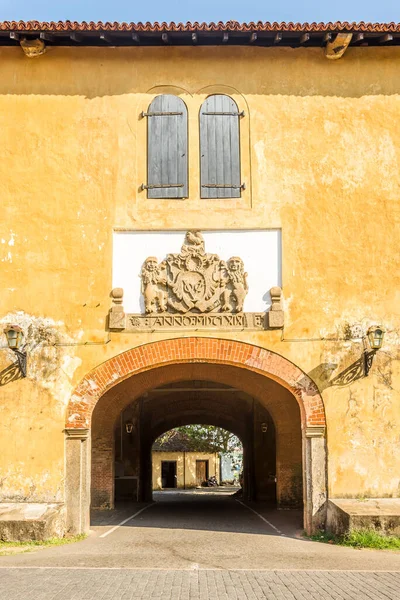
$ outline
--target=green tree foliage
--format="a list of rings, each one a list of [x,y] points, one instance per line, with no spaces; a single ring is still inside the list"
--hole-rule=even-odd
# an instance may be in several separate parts
[[[194,451],[212,453],[226,453],[231,454],[242,449],[242,445],[240,439],[232,433],[222,428],[210,425],[200,425],[196,424],[176,428],[169,431],[164,434],[157,440],[159,444],[166,445],[174,439],[184,440],[188,451]]]

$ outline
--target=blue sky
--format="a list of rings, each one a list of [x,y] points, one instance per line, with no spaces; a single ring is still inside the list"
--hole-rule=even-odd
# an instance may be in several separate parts
[[[359,21],[400,21],[400,0],[219,0],[151,0],[153,2],[125,0],[0,0],[0,20],[59,20],[146,21],[188,21],[234,20],[243,21],[255,20],[272,21],[330,21],[340,20]]]

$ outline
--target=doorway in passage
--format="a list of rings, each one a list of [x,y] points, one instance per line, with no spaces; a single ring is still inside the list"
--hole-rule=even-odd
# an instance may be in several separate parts
[[[201,486],[208,478],[209,474],[208,473],[208,466],[209,461],[207,460],[196,460],[196,482],[197,486]]]
[[[177,488],[177,461],[162,461],[161,468],[161,473],[162,487],[163,489],[168,488]]]

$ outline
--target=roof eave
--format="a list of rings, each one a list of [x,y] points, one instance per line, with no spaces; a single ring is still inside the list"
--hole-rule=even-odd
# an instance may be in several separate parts
[[[305,46],[322,46],[329,42],[337,33],[353,33],[351,45],[400,45],[400,23],[351,23],[347,22],[309,23],[283,23],[257,22],[241,23],[234,21],[211,23],[157,23],[78,22],[74,21],[55,22],[23,21],[6,21],[0,23],[0,45],[15,45],[21,38],[32,39],[41,39],[49,45],[119,46],[190,45],[210,45],[223,44],[227,45],[280,46],[300,47]]]

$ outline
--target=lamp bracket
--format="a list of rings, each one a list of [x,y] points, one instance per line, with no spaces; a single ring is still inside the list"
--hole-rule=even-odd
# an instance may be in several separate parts
[[[372,366],[373,360],[374,357],[377,351],[377,349],[367,350],[365,349],[363,354],[364,370],[364,376],[367,377]]]
[[[27,355],[26,351],[21,351],[17,349],[13,349],[13,352],[16,354],[18,362],[19,368],[23,377],[27,377]]]

